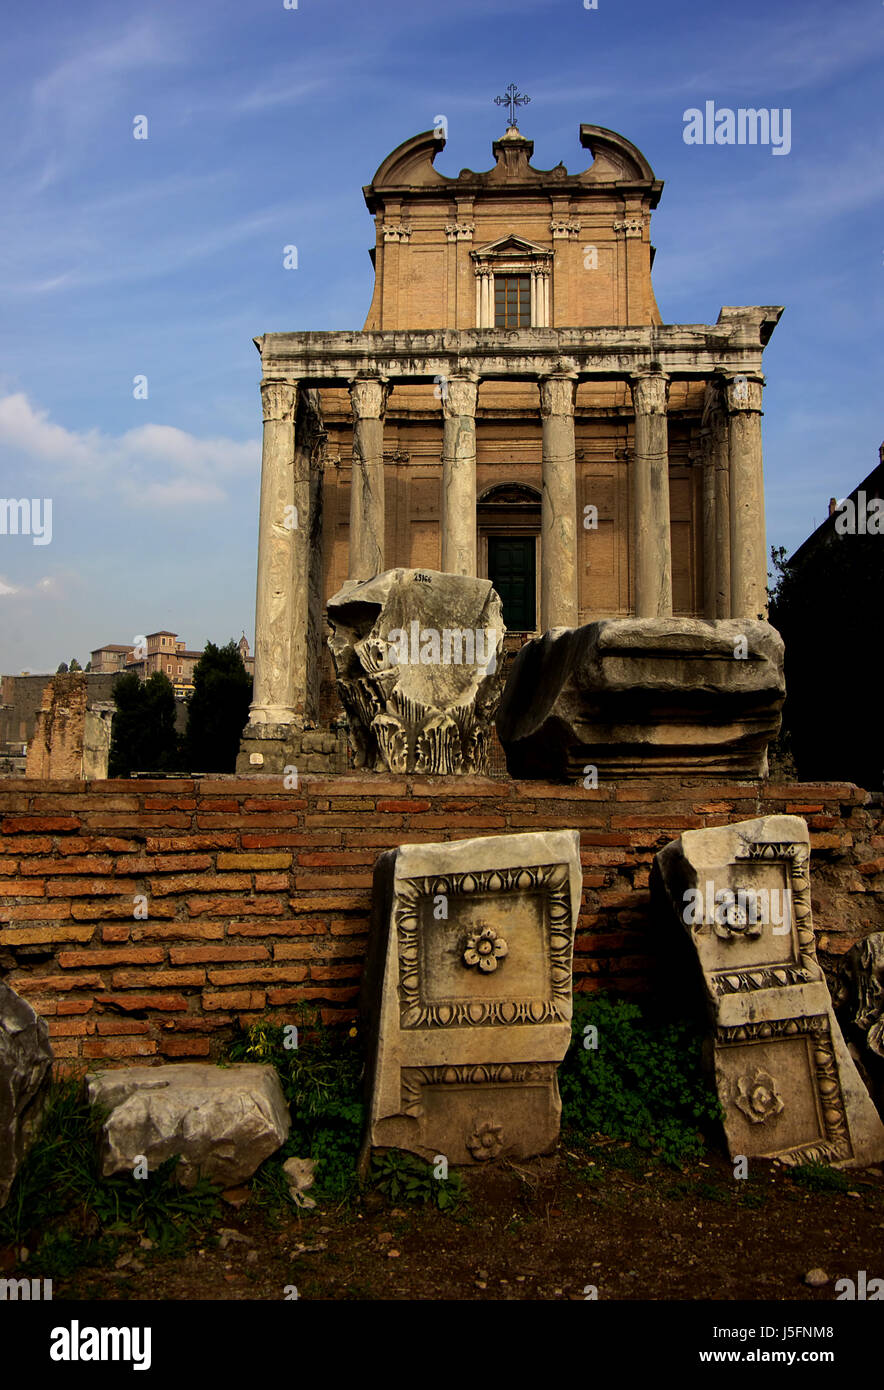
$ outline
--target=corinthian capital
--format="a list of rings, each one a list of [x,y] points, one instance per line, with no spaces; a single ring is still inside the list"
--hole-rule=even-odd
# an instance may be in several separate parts
[[[465,376],[453,376],[444,383],[441,398],[444,416],[449,419],[464,416],[475,417],[478,392],[478,379]]]
[[[262,380],[260,387],[261,391],[263,419],[265,422],[274,421],[294,422],[297,403],[297,384],[282,381]]]
[[[662,415],[666,413],[669,376],[660,373],[633,376],[631,383],[635,414],[652,415]]]
[[[744,374],[737,374],[726,379],[726,398],[728,411],[732,413],[745,412],[761,412],[762,406],[762,396],[763,378]]]
[[[540,381],[540,409],[542,418],[553,416],[568,416],[573,415],[576,390],[576,376],[562,374],[543,377]]]
[[[389,382],[376,378],[355,378],[350,384],[350,397],[354,419],[383,419],[385,411],[386,403],[390,390]]]

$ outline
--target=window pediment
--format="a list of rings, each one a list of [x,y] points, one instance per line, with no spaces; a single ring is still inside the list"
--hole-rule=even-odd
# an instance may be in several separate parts
[[[472,257],[476,262],[486,261],[508,263],[515,261],[526,261],[551,260],[554,254],[550,249],[540,246],[514,234],[510,233],[490,243],[471,252]]]

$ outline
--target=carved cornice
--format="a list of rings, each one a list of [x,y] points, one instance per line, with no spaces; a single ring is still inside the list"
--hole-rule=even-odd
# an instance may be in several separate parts
[[[567,239],[576,239],[579,235],[582,223],[578,220],[572,220],[565,218],[553,218],[549,225],[554,240]]]
[[[642,237],[644,226],[644,220],[641,216],[613,221],[613,229],[616,235],[622,235],[625,239],[640,238]]]
[[[410,238],[412,233],[412,229],[410,225],[399,223],[384,223],[382,229],[383,237],[385,242],[407,242]]]
[[[449,242],[458,241],[471,241],[475,230],[475,223],[456,222],[454,223],[446,224],[445,229],[446,235]]]

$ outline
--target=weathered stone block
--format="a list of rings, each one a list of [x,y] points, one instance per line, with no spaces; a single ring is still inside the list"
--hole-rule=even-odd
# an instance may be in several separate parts
[[[884,1160],[884,1128],[845,1044],[816,953],[811,911],[808,829],[798,816],[768,816],[718,828],[688,831],[655,857],[656,888],[662,888],[673,911],[687,930],[701,968],[712,1026],[716,1081],[731,1156],[772,1158],[788,1164],[822,1161],[850,1168]]]
[[[182,1063],[153,1068],[139,1067],[96,1073],[87,1079],[88,1100],[110,1111],[103,1125],[102,1171],[106,1175],[134,1168],[138,1155],[145,1156],[151,1172],[175,1153],[182,1155],[176,1174],[183,1185],[191,1188],[200,1177],[231,1187],[251,1176],[261,1163],[285,1142],[290,1128],[290,1117],[275,1068],[260,1064],[236,1064],[223,1068],[208,1064]]]
[[[17,1171],[36,1130],[41,1107],[41,1094],[47,1081],[53,1055],[46,1022],[9,986],[0,981],[0,1209],[5,1205]]]
[[[570,1042],[573,938],[582,889],[577,831],[496,836],[444,844],[408,845],[380,857],[375,871],[373,923],[363,984],[362,1011],[369,1033],[369,1113],[365,1147],[404,1148],[430,1159],[441,1153],[454,1165],[548,1152],[557,1142],[561,1109],[555,1071]]]
[[[777,734],[785,691],[782,640],[773,628],[761,621],[665,618],[600,620],[577,629],[555,629],[527,643],[514,658],[497,714],[497,729],[512,777],[582,780],[586,766],[596,767],[599,778],[700,773],[738,778],[767,775],[767,743]]]
[[[336,667],[338,691],[348,717],[357,766],[394,772],[459,773],[484,771],[488,738],[501,684],[499,661],[505,634],[500,600],[488,580],[423,570],[394,569],[360,583],[349,582],[328,602],[328,619],[334,631],[328,642]]]

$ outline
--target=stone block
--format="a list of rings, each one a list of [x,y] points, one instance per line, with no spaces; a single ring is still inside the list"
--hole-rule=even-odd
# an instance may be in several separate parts
[[[136,1067],[95,1073],[86,1080],[90,1103],[101,1106],[109,1112],[103,1125],[102,1170],[105,1176],[121,1171],[133,1171],[139,1155],[145,1156],[151,1172],[174,1154],[181,1154],[176,1176],[185,1187],[191,1187],[202,1177],[229,1187],[250,1178],[260,1164],[284,1143],[290,1130],[290,1116],[275,1069],[269,1065],[245,1063],[222,1068],[211,1064],[182,1063],[151,1067]]]
[[[0,981],[0,1209],[6,1204],[16,1173],[35,1134],[41,1110],[41,1102],[53,1058],[47,1023],[9,986]]]
[[[811,910],[808,829],[801,817],[774,815],[711,829],[687,831],[655,856],[655,885],[688,933],[701,971],[711,1024],[716,1082],[731,1156],[764,1157],[789,1165],[821,1161],[850,1168],[884,1160],[884,1128],[844,1041],[816,952]]]
[[[558,1136],[561,1107],[555,1071],[570,1042],[573,940],[581,893],[578,832],[568,830],[491,837],[445,844],[406,845],[380,856],[375,871],[372,926],[360,1007],[369,1036],[367,1149],[402,1148],[430,1159],[441,1153],[453,1164],[470,1164],[502,1157],[526,1157],[553,1149]]]
[[[576,629],[556,628],[525,644],[513,660],[497,715],[497,729],[512,777],[582,781],[586,766],[596,767],[599,779],[696,774],[741,778],[767,775],[767,743],[777,734],[785,692],[782,639],[767,623],[751,620],[707,620],[680,618],[629,618],[597,621]]]
[[[840,989],[836,990],[836,1004],[845,1026],[845,1034],[855,1048],[859,1066],[868,1084],[880,1114],[884,1117],[884,932],[873,932],[849,949],[840,969]]]
[[[392,569],[360,583],[350,581],[328,602],[328,620],[334,631],[329,643],[336,670],[338,691],[349,720],[350,738],[356,753],[356,766],[399,773],[479,773],[484,770],[490,729],[501,686],[500,658],[505,635],[501,602],[489,580],[414,569]]]

